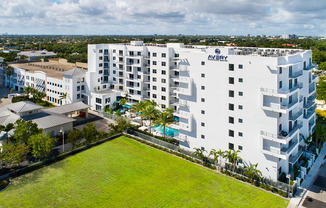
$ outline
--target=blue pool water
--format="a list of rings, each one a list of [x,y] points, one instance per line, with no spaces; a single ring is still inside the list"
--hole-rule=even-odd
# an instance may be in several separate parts
[[[165,135],[167,135],[173,137],[179,135],[179,130],[174,129],[169,127],[166,127],[165,130]],[[163,126],[162,128],[159,124],[158,126],[153,127],[153,129],[163,134],[164,131]]]

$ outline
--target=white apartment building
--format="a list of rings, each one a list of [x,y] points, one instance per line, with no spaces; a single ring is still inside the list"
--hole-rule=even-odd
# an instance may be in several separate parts
[[[303,137],[307,137],[314,132],[316,116],[314,110],[316,106],[314,100],[316,96],[316,76],[312,74],[312,52],[308,50],[223,47],[191,46],[185,46],[179,43],[169,43],[165,45],[156,45],[144,44],[140,41],[132,41],[131,44],[104,44],[88,46],[88,71],[86,75],[86,88],[87,104],[91,105],[93,109],[100,110],[116,101],[117,97],[130,94],[128,101],[132,103],[147,99],[154,100],[163,108],[171,107],[175,109],[175,116],[179,117],[179,123],[174,126],[180,130],[179,140],[182,147],[189,148],[200,147],[209,152],[212,148],[226,150],[230,149],[241,150],[240,155],[243,159],[244,163],[253,164],[257,163],[264,176],[276,180],[282,172],[289,173],[302,154]]]
[[[21,91],[27,86],[29,86],[47,94],[45,100],[58,105],[67,104],[75,102],[84,101],[85,98],[83,93],[85,93],[86,89],[85,75],[86,71],[82,69],[74,68],[70,65],[68,66],[60,64],[55,65],[51,63],[45,62],[34,62],[30,63],[26,63],[10,64],[14,69],[14,74],[11,76],[10,87],[17,91]],[[5,75],[5,86],[9,86],[9,78]],[[61,96],[65,93],[67,93],[66,99],[61,99]]]

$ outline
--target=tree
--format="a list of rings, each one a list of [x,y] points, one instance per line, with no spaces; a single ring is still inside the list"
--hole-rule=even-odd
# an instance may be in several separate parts
[[[322,123],[320,119],[317,119],[316,126],[315,134],[317,146],[319,147],[322,141],[326,141],[326,128],[323,123]]]
[[[28,139],[28,143],[32,150],[32,152],[31,152],[35,158],[40,159],[48,157],[54,146],[57,141],[57,139],[55,138],[50,138],[49,134],[47,135],[42,134],[44,133],[38,133],[40,134],[33,135]]]
[[[4,145],[1,154],[1,158],[6,165],[13,166],[19,165],[21,162],[25,161],[29,152],[30,151],[28,146],[24,144],[16,144],[8,143]]]
[[[123,132],[128,128],[131,126],[130,121],[129,119],[121,118],[123,117],[118,117],[116,120],[117,124],[110,123],[109,126],[110,129],[112,134],[118,133],[122,133]]]
[[[24,87],[24,91],[23,89],[24,92],[27,96],[29,99],[29,96],[32,92],[33,88],[29,86]]]
[[[167,113],[169,116],[173,117],[173,112],[175,111],[171,108],[164,108],[163,112]]]
[[[195,152],[193,152],[193,155],[199,159],[203,162],[204,162],[205,157],[204,152],[205,152],[207,151],[200,149],[202,148],[194,148],[195,150]]]
[[[72,148],[74,149],[78,143],[79,143],[82,138],[82,134],[81,131],[77,130],[78,129],[74,129],[68,133],[67,136],[67,142],[72,144]]]
[[[318,68],[322,70],[326,70],[326,62],[323,62],[319,64],[318,67]]]
[[[65,94],[64,92],[61,96],[60,94],[60,100],[62,100],[66,101],[67,95],[67,91]],[[66,103],[65,101],[64,103]]]
[[[26,121],[22,119],[20,119],[15,122],[15,129],[13,137],[13,141],[16,143],[23,143],[27,144],[28,140],[32,135],[36,135],[42,133],[42,129],[39,129],[37,124],[32,122],[33,121]]]
[[[6,137],[8,140],[9,136],[9,131],[13,129],[14,128],[14,124],[12,123],[8,123],[6,126],[0,125],[0,132],[3,131],[7,132],[6,133]]]
[[[215,166],[217,166],[217,163],[219,159],[219,155],[217,150],[213,149],[212,149],[209,154],[209,156],[212,155],[214,160]]]
[[[168,113],[168,112],[160,112],[157,117],[155,121],[154,122],[155,125],[160,125],[163,130],[163,136],[165,139],[165,132],[167,125],[173,123],[173,117],[170,115],[173,115]]]
[[[96,125],[93,123],[87,123],[85,127],[83,127],[82,132],[82,134],[85,140],[86,140],[86,144],[89,144],[97,140],[97,136],[98,132],[97,133]]]
[[[323,100],[326,101],[326,82],[324,77],[321,77],[318,83],[317,89],[316,90],[318,98],[317,96],[318,101],[319,100]]]
[[[43,98],[46,97],[46,93],[38,91],[37,89],[33,88],[31,93],[33,97],[32,100],[33,98],[34,102],[38,102],[42,101]]]
[[[151,134],[152,120],[156,118],[159,112],[153,105],[150,105],[146,106],[146,107],[143,112],[144,116],[148,118],[150,121],[150,132]]]
[[[248,178],[252,180],[251,182],[253,183],[255,178],[258,178],[260,180],[262,175],[261,171],[257,169],[258,163],[256,164],[248,166],[250,167],[245,167],[244,170],[245,173],[247,174]]]
[[[6,66],[4,69],[4,71],[9,80],[9,89],[11,86],[11,77],[14,73],[14,68],[10,66]]]
[[[153,100],[147,100],[145,101],[146,105],[152,105],[154,107],[158,106],[157,105],[157,103]]]
[[[238,156],[238,152],[239,154],[240,150],[235,151],[234,149],[230,149],[229,151],[225,151],[224,157],[227,158],[229,163],[232,163],[233,168],[233,172],[235,171],[235,167],[241,159],[242,158]]]
[[[120,100],[119,103],[120,106],[125,105],[126,105],[127,102],[125,98],[124,98]]]
[[[131,110],[133,112],[139,113],[139,115],[141,118],[141,124],[143,127],[143,120],[144,116],[143,112],[146,107],[146,103],[143,101],[141,101],[132,105]]]

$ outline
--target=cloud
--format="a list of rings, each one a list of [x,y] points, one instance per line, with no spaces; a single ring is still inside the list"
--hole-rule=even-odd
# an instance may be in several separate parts
[[[244,34],[248,33],[255,34],[276,34],[295,33],[299,35],[325,35],[326,5],[323,0],[310,0],[309,3],[305,0],[288,1],[284,0],[204,0],[162,0],[158,1],[148,0],[14,0],[1,0],[0,9],[0,33],[4,32],[24,34],[152,34],[156,33],[165,34]]]

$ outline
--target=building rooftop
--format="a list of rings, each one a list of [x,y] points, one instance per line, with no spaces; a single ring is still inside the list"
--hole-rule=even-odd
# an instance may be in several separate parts
[[[56,53],[47,51],[45,50],[41,50],[43,51],[23,51],[17,54],[21,56],[22,55],[29,57],[37,57],[52,56],[56,56]]]
[[[81,102],[77,102],[60,106],[58,106],[46,109],[45,112],[49,112],[53,113],[64,114],[76,111],[90,108],[90,106],[85,104],[84,103],[80,101]]]
[[[29,101],[20,101],[22,102],[13,103],[9,105],[7,105],[7,108],[15,113],[21,113],[35,110],[42,109],[45,107],[41,106]]]
[[[67,71],[62,72],[63,75],[72,76],[81,75],[85,75],[86,71],[81,69],[75,68]]]
[[[70,70],[75,68],[74,65],[70,64],[65,64],[54,62],[32,62],[28,63],[20,63],[8,64],[11,66],[15,68],[24,69],[31,73],[35,73],[37,71],[41,71],[46,73],[48,77],[57,78],[57,79],[61,79],[64,77],[63,76],[62,72]]]
[[[52,127],[61,125],[75,121],[75,119],[71,118],[61,114],[49,113],[45,112],[41,112],[33,115],[21,117],[26,121],[27,121],[31,120],[38,125],[38,128],[46,129]]]

